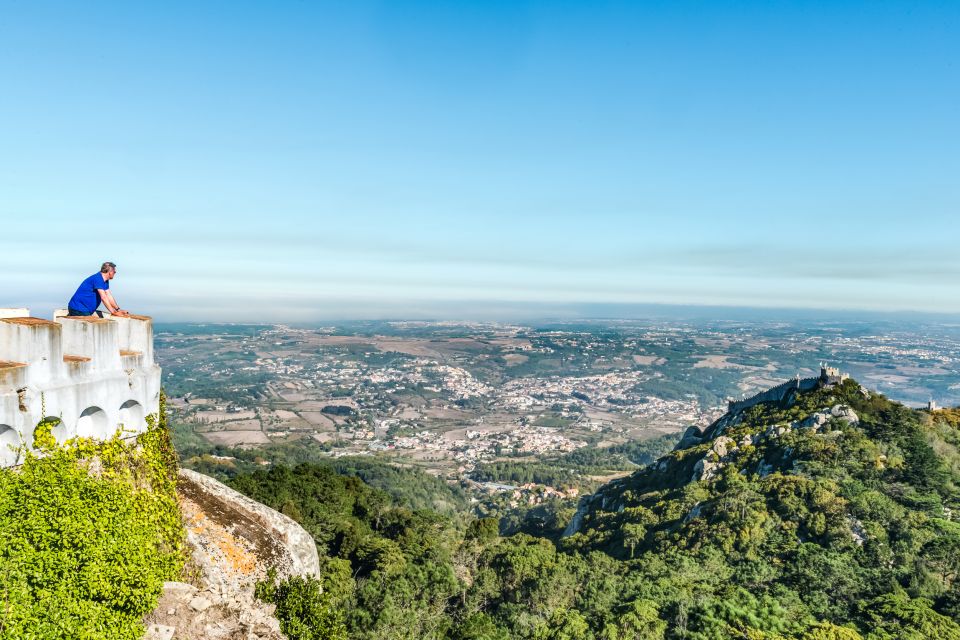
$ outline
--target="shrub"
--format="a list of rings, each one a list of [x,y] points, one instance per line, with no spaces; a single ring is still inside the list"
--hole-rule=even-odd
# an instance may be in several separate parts
[[[267,580],[257,583],[255,591],[256,598],[276,605],[275,616],[279,620],[282,632],[291,640],[347,640],[346,629],[341,614],[333,609],[330,605],[329,597],[323,592],[320,581],[312,577],[294,576],[277,584],[275,574],[272,570]]]
[[[0,469],[0,637],[76,640],[90,638],[138,639],[143,635],[142,616],[156,606],[164,581],[175,579],[182,567],[182,528],[175,490],[176,468],[164,420],[151,416],[148,430],[133,441],[123,441],[117,436],[103,443],[79,438],[60,446],[46,442],[43,457],[27,451],[20,470]]]
[[[343,622],[343,616],[330,606],[330,598],[324,593],[319,580],[312,577],[294,576],[282,582],[277,583],[275,574],[272,570],[266,581],[256,583],[256,597],[265,602],[271,602],[277,606],[274,614],[280,622],[280,629],[291,640],[347,640],[347,629]]]

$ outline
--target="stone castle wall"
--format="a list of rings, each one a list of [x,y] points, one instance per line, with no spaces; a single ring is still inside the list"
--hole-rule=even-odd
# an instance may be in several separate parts
[[[780,403],[793,391],[808,391],[814,389],[821,383],[822,379],[818,377],[812,378],[795,379],[772,388],[741,401],[732,401],[728,403],[728,413],[734,414],[761,403],[766,403],[771,402]]]
[[[28,309],[0,309],[0,467],[18,463],[17,453],[12,449],[25,445],[32,448],[35,427],[44,417],[58,417],[62,422],[52,432],[60,443],[75,436],[102,438],[110,437],[121,425],[125,431],[137,433],[146,429],[146,415],[158,412],[161,377],[160,367],[154,361],[152,319],[144,316],[116,317],[67,317],[59,311],[52,320],[30,317]]]
[[[782,403],[792,391],[804,392],[812,390],[821,385],[839,384],[848,379],[848,375],[840,372],[837,368],[822,365],[820,377],[798,378],[786,382],[746,399],[738,401],[728,401],[728,414],[735,414],[761,403]]]

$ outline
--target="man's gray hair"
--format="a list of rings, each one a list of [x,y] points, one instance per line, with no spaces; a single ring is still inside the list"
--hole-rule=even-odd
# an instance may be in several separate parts
[[[113,263],[108,261],[102,264],[100,271],[102,273],[107,273],[111,270],[115,270],[117,266]]]

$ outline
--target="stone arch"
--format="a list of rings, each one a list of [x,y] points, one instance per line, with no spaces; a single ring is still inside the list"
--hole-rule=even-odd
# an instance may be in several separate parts
[[[6,424],[0,424],[0,467],[5,467],[17,464],[19,455],[17,451],[12,450],[11,447],[15,448],[20,446],[21,442],[19,433],[12,427]]]
[[[76,431],[70,429],[66,422],[56,416],[46,416],[37,424],[52,423],[53,425],[50,429],[50,433],[55,439],[57,443],[62,444],[76,435]]]
[[[80,437],[90,437],[100,439],[105,439],[112,435],[113,431],[110,427],[108,418],[106,412],[102,409],[95,406],[91,406],[84,410],[81,414],[77,422],[76,435]]]
[[[145,413],[142,405],[135,400],[129,400],[120,405],[119,416],[119,422],[124,431],[140,433],[144,431],[146,426]]]

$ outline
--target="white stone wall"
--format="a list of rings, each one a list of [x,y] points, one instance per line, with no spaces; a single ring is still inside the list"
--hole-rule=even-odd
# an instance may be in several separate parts
[[[158,412],[161,373],[153,358],[152,320],[146,316],[69,318],[57,311],[53,321],[30,317],[27,309],[0,309],[0,467],[17,463],[17,454],[10,448],[25,445],[32,448],[34,427],[45,417],[59,417],[63,423],[52,431],[60,443],[76,435],[103,438],[112,435],[121,426],[132,434],[142,432],[146,428],[145,416]]]

